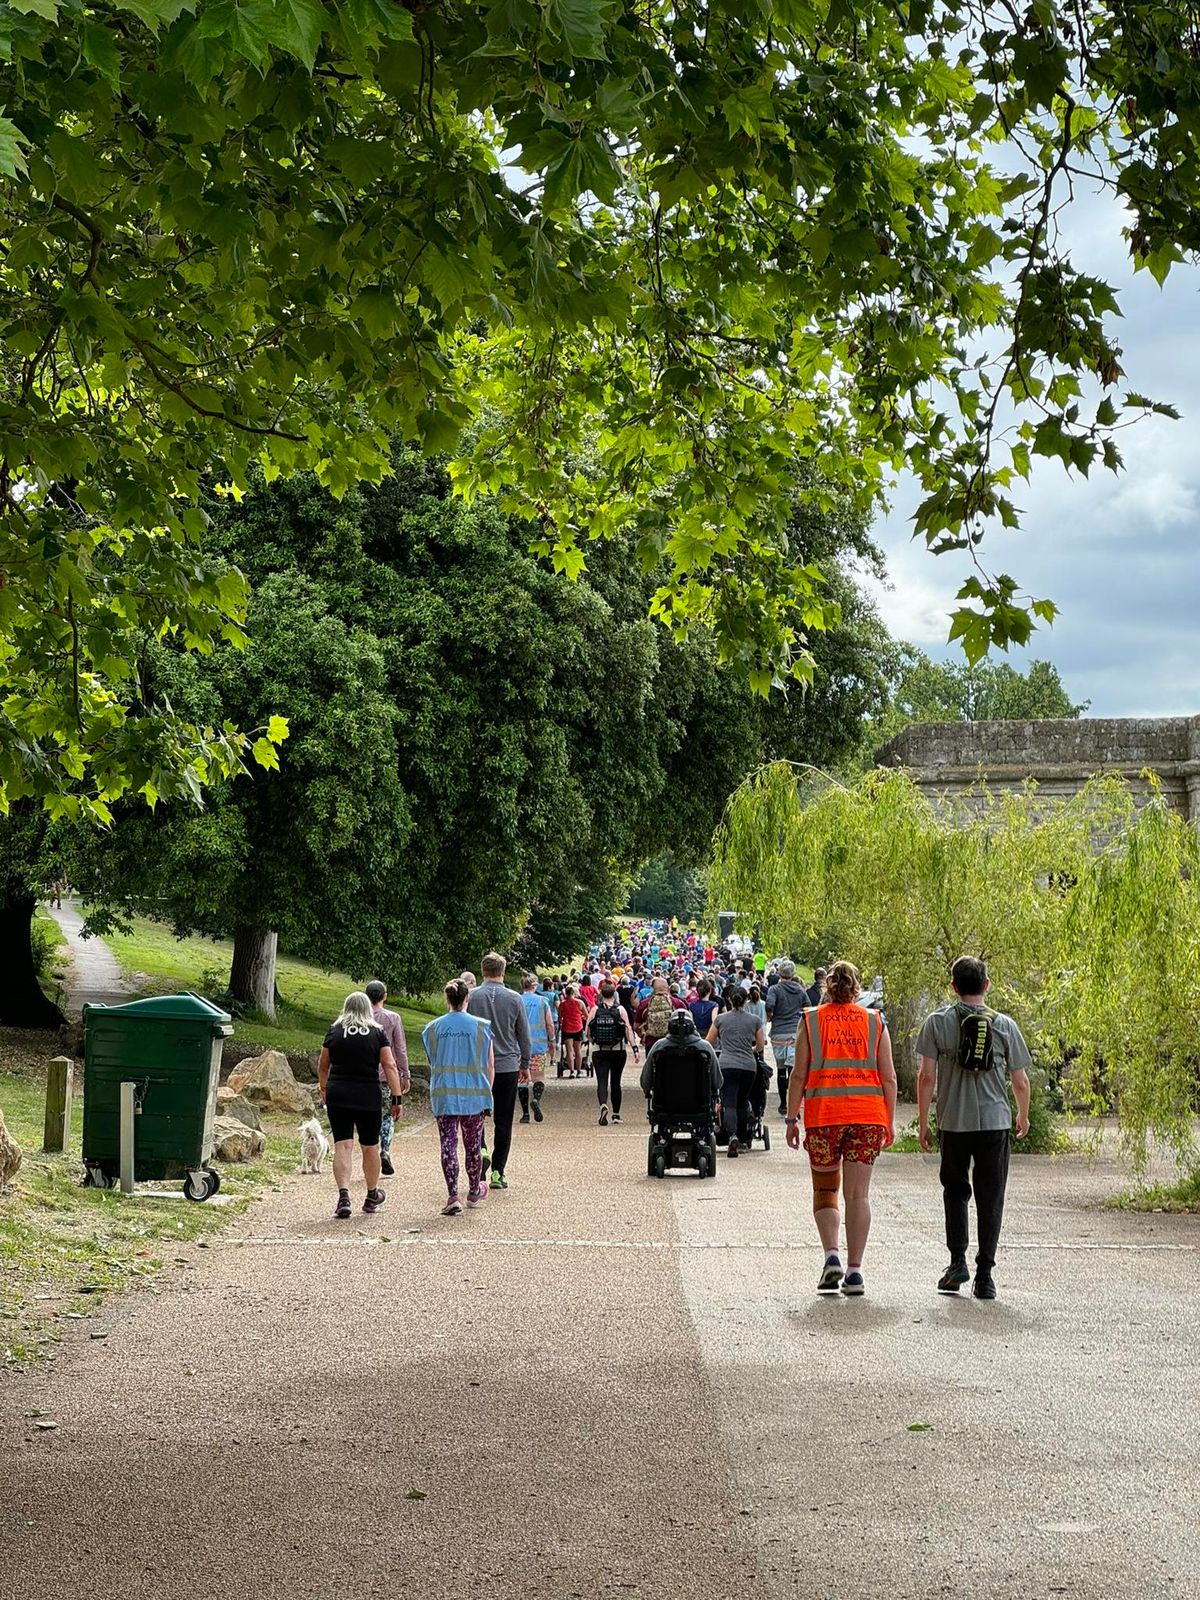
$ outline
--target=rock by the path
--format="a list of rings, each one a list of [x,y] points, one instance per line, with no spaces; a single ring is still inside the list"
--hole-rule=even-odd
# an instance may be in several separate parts
[[[269,1050],[243,1064],[228,1080],[228,1088],[244,1095],[248,1100],[275,1110],[311,1115],[315,1107],[311,1091],[297,1083],[287,1056],[278,1050]]]
[[[261,1131],[262,1124],[258,1113],[245,1095],[225,1085],[218,1088],[216,1094],[216,1114],[219,1119],[236,1119],[255,1131]]]
[[[3,1190],[16,1174],[22,1163],[23,1156],[21,1148],[7,1129],[3,1113],[0,1110],[0,1190]]]
[[[234,1073],[244,1070],[249,1061],[258,1057],[262,1050],[261,1045],[228,1038],[224,1041],[220,1074],[222,1081],[226,1082]],[[317,1067],[319,1051],[286,1051],[286,1058],[297,1081],[302,1084],[316,1083],[318,1078]]]
[[[247,1161],[262,1153],[265,1148],[265,1137],[262,1132],[248,1126],[236,1117],[219,1116],[213,1122],[213,1156],[222,1163],[238,1163]]]

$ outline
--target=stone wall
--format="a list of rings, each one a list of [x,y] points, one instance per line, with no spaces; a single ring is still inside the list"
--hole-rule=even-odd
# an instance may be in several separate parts
[[[876,753],[877,764],[907,767],[919,787],[932,797],[954,798],[983,780],[993,789],[1013,788],[1033,778],[1047,799],[1075,794],[1096,773],[1116,774],[1130,780],[1135,793],[1148,794],[1145,771],[1157,774],[1165,800],[1182,814],[1200,823],[1200,716],[1151,719],[1098,718],[913,724]]]

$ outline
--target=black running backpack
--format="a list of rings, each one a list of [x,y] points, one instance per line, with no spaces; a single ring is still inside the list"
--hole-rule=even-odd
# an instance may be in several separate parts
[[[986,1008],[958,1004],[955,1009],[959,1024],[959,1038],[956,1061],[961,1070],[973,1072],[990,1071],[994,1065],[994,1028],[996,1013]]]
[[[597,1008],[590,1027],[590,1036],[593,1044],[600,1050],[612,1050],[622,1045],[625,1039],[624,1017],[619,1005],[614,1004],[600,1004]]]

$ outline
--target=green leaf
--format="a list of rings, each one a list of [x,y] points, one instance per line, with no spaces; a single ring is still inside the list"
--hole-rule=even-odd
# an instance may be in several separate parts
[[[80,29],[80,42],[83,58],[114,86],[119,86],[121,62],[116,36],[110,28],[86,19]]]
[[[61,0],[10,0],[11,9],[18,13],[36,15],[52,22],[57,20]]]
[[[605,45],[606,23],[612,13],[611,0],[543,0],[547,25],[551,33],[562,39],[572,56],[578,59],[608,59]]]
[[[911,1422],[907,1427],[907,1431],[914,1432],[932,1431],[933,1425],[923,1422]]]
[[[278,753],[275,745],[269,738],[261,737],[254,741],[252,748],[252,754],[256,762],[265,769],[279,771]]]
[[[27,164],[25,152],[28,148],[28,142],[17,126],[0,113],[0,174],[12,178],[25,174],[27,170]]]
[[[276,45],[299,60],[311,71],[315,60],[328,19],[320,0],[275,0],[270,37]]]
[[[615,193],[619,179],[618,171],[608,149],[590,132],[574,138],[559,138],[559,148],[545,166],[545,199],[547,210],[557,214],[582,195],[589,192],[601,200],[611,200]]]
[[[287,718],[277,715],[272,715],[268,721],[266,737],[273,743],[278,744],[286,740],[289,735],[289,723]]]
[[[275,40],[278,24],[277,9],[272,0],[209,0],[199,14],[197,26],[201,38],[225,40],[234,53],[259,68],[266,67],[270,57],[269,47]]]

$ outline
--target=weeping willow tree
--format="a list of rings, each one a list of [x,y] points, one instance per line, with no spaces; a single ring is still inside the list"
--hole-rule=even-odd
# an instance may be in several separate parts
[[[982,956],[993,976],[993,1003],[1014,1015],[1043,1055],[1069,1059],[1064,1087],[1073,1100],[1095,1111],[1116,1110],[1129,1156],[1142,1168],[1154,1139],[1164,1140],[1181,1160],[1193,1157],[1192,1126],[1200,1103],[1200,996],[1194,987],[1200,952],[1200,843],[1193,828],[1165,805],[1156,789],[1141,807],[1120,780],[1099,777],[1068,801],[1049,801],[1034,787],[997,793],[981,785],[956,804],[934,806],[900,769],[869,771],[849,787],[783,762],[754,772],[731,798],[716,837],[710,885],[711,901],[752,917],[771,946],[851,959],[865,971],[884,973],[899,1063],[912,1072],[911,1041],[923,1012],[946,996],[948,966],[960,953]]]

